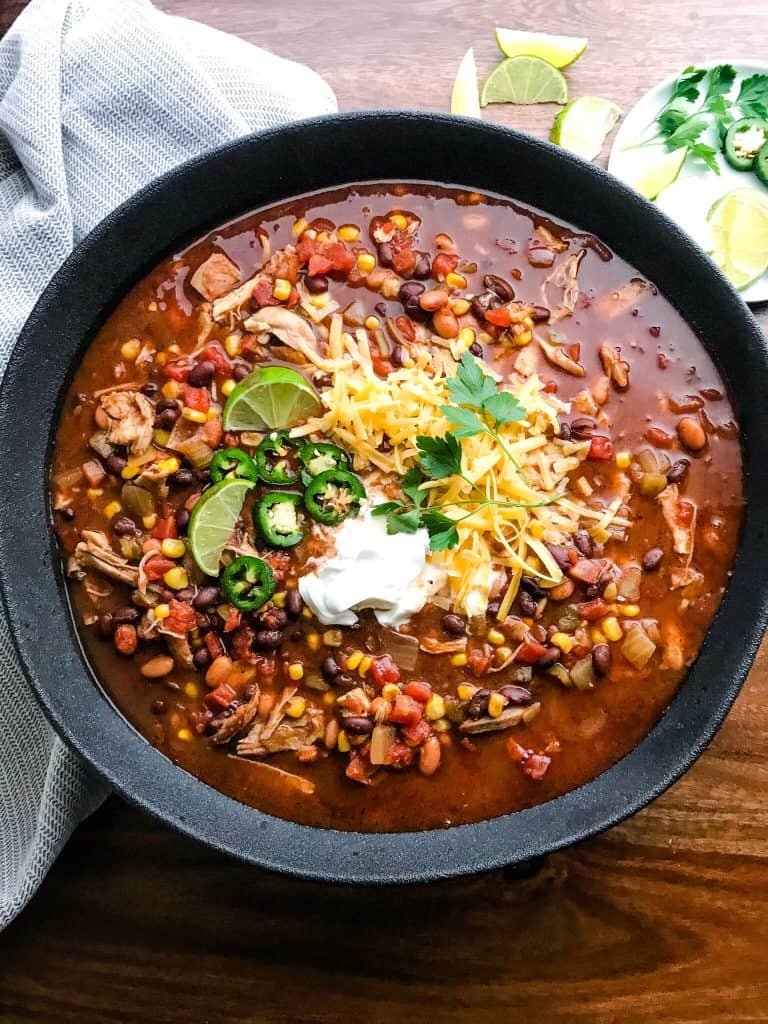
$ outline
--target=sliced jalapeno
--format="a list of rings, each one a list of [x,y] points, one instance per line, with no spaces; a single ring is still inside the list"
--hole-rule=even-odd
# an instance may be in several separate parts
[[[350,466],[350,458],[347,452],[335,444],[322,442],[309,442],[302,445],[298,451],[298,456],[305,469],[303,475],[306,485],[313,478],[321,474],[335,469],[348,470]]]
[[[224,569],[220,580],[221,586],[228,603],[241,610],[248,611],[259,609],[272,597],[276,588],[273,572],[268,563],[256,557],[250,556],[239,556]]]
[[[257,469],[253,459],[244,450],[237,448],[227,448],[214,454],[210,467],[211,479],[213,483],[218,483],[225,479],[240,478],[256,482],[258,478]]]
[[[257,528],[268,543],[274,546],[283,548],[292,547],[302,539],[304,531],[299,509],[303,496],[296,492],[270,492],[262,496],[254,510],[254,520]]]
[[[757,153],[768,140],[768,122],[759,118],[743,118],[732,123],[728,129],[723,142],[723,153],[730,166],[739,171],[746,171],[752,169]]]
[[[254,457],[258,474],[261,480],[272,485],[290,485],[295,483],[299,480],[300,472],[298,467],[292,460],[291,448],[295,447],[284,432],[276,432],[264,438],[257,448]]]
[[[321,473],[312,479],[307,488],[304,497],[306,507],[312,517],[324,525],[335,525],[350,516],[356,516],[366,493],[361,480],[353,474],[343,469],[334,469]]]

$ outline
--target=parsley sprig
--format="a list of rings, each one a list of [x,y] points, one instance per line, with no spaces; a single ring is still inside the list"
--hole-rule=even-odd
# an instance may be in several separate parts
[[[652,145],[664,145],[671,151],[686,147],[688,156],[700,159],[715,173],[720,174],[720,167],[717,161],[717,149],[701,140],[701,136],[709,127],[714,126],[721,144],[730,125],[736,120],[749,117],[768,119],[768,75],[756,74],[744,79],[735,98],[727,97],[737,76],[733,65],[725,64],[708,69],[688,67],[675,82],[670,97],[645,131],[655,128],[655,133],[651,137],[642,139],[628,149]]]
[[[525,420],[528,413],[513,394],[500,390],[492,377],[484,373],[471,354],[465,352],[458,366],[456,376],[446,381],[452,404],[440,406],[440,410],[452,426],[449,432],[441,436],[418,436],[415,441],[419,454],[419,466],[410,468],[400,484],[406,500],[394,500],[380,504],[373,509],[372,515],[386,516],[388,534],[413,533],[424,527],[430,536],[430,551],[440,551],[455,547],[459,544],[458,524],[486,505],[522,508],[542,507],[556,501],[557,497],[530,503],[491,499],[463,472],[461,439],[486,433],[498,444],[508,459],[519,469],[518,465],[499,433],[500,426]],[[425,507],[429,492],[422,486],[428,481],[446,481],[455,476],[465,481],[476,496],[468,499],[441,503]],[[441,509],[448,507],[472,506],[470,510],[456,519],[446,515]]]

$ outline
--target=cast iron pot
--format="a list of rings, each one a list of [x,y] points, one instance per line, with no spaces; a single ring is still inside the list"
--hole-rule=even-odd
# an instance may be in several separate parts
[[[644,806],[682,775],[704,749],[734,701],[758,647],[768,612],[768,472],[768,360],[762,338],[745,305],[702,252],[654,207],[606,173],[544,142],[478,121],[416,113],[362,113],[317,119],[240,140],[184,165],[148,186],[107,218],[82,243],[52,280],[25,325],[3,383],[0,406],[0,478],[4,482],[0,514],[0,580],[15,639],[31,683],[55,729],[123,796],[169,824],[217,848],[267,868],[321,880],[381,883],[436,879],[528,861],[606,829]],[[276,819],[226,797],[175,766],[145,741],[120,715],[97,684],[80,648],[54,543],[47,487],[51,446],[64,392],[93,334],[127,290],[162,259],[219,224],[248,211],[303,193],[364,180],[428,180],[506,195],[594,233],[660,288],[695,330],[723,374],[741,427],[747,507],[742,542],[730,584],[697,661],[662,720],[634,751],[592,782],[543,805],[499,818],[445,830],[377,835],[322,830]]]

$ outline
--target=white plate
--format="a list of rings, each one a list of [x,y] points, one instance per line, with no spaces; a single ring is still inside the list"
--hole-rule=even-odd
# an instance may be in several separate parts
[[[706,250],[711,248],[706,214],[715,201],[734,188],[765,188],[752,172],[740,172],[730,167],[720,152],[717,159],[722,173],[717,176],[699,160],[687,159],[668,195],[661,193],[658,205]],[[679,72],[649,90],[628,113],[615,136],[607,169],[630,185],[646,168],[652,165],[664,151],[661,147],[626,149],[648,134],[657,114],[671,95],[673,85],[682,70],[682,66]],[[695,65],[704,68],[711,68],[721,64],[732,64],[737,73],[730,95],[737,93],[742,79],[758,73],[768,75],[768,62],[724,60]],[[749,303],[768,302],[768,272],[739,294]],[[720,149],[714,129],[708,129],[700,140]]]

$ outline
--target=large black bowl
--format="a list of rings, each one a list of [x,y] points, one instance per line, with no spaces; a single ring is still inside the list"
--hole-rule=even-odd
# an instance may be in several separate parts
[[[318,119],[244,139],[191,162],[150,185],[101,223],[68,259],[44,293],[25,326],[3,382],[0,406],[0,473],[4,495],[0,507],[0,580],[14,635],[33,688],[58,732],[123,795],[164,821],[220,849],[263,866],[298,875],[334,881],[393,882],[441,878],[525,861],[601,831],[641,808],[679,778],[703,750],[733,703],[759,645],[768,611],[768,472],[768,360],[760,333],[743,303],[703,253],[655,208],[607,174],[544,142],[480,122],[426,114],[364,113]],[[431,180],[505,194],[596,234],[663,291],[699,335],[726,380],[742,432],[747,509],[741,546],[730,585],[698,659],[663,719],[634,751],[594,781],[549,803],[496,819],[444,830],[386,835],[346,833],[301,826],[269,816],[226,797],[180,769],[151,747],[117,712],[92,676],[77,639],[51,529],[47,482],[50,450],[64,389],[97,328],[127,290],[155,264],[196,237],[239,214],[308,191],[364,180]]]

